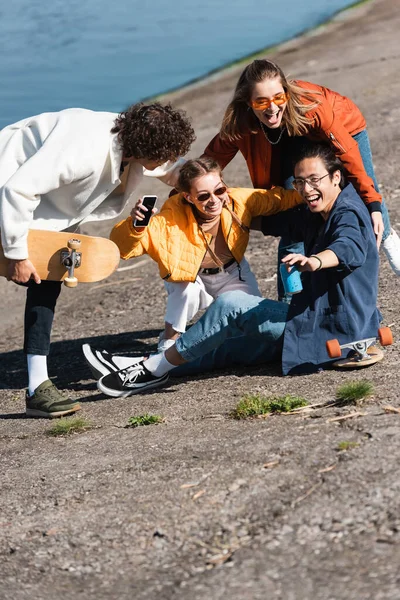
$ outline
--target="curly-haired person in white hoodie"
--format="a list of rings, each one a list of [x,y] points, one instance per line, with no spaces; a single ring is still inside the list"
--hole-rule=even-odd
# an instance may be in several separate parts
[[[174,187],[182,162],[179,158],[186,154],[195,138],[194,132],[185,114],[167,105],[138,103],[119,114],[75,108],[33,116],[6,127],[0,133],[0,212],[1,240],[5,257],[9,259],[8,280],[28,286],[25,313],[24,350],[27,356],[28,376],[28,389],[26,395],[26,415],[32,417],[57,417],[72,413],[80,408],[79,403],[63,396],[48,378],[47,364],[55,306],[61,289],[61,282],[41,281],[33,263],[29,259],[27,239],[29,229],[41,229],[55,231],[76,231],[80,223],[115,218],[122,212],[143,175],[155,177]]]

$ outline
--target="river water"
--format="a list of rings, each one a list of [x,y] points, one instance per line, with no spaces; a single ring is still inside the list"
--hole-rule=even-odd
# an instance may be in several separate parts
[[[330,18],[336,12],[353,3],[346,0],[282,0],[278,2],[269,0],[186,0],[178,3],[165,0],[140,1],[130,0],[14,0],[0,7],[0,128],[27,116],[68,107],[81,107],[118,112],[136,101],[178,87],[242,57],[290,38]]]

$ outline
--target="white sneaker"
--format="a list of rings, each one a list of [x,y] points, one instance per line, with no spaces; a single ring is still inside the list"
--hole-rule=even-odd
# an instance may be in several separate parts
[[[398,235],[395,230],[391,229],[391,233],[384,241],[382,245],[386,256],[392,269],[396,275],[400,276],[400,239]]]

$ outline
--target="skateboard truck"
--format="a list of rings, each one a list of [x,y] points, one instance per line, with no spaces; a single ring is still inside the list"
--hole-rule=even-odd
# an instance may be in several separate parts
[[[353,351],[353,355],[333,363],[334,366],[341,367],[354,367],[371,365],[383,359],[383,351],[373,345],[379,338],[380,345],[385,346],[393,344],[393,336],[390,327],[383,327],[378,330],[378,338],[375,337],[365,339],[352,342],[346,344],[340,345],[337,339],[328,340],[326,343],[326,348],[330,358],[340,358],[344,348]]]
[[[68,270],[68,276],[64,278],[64,285],[68,287],[76,287],[78,283],[78,279],[75,277],[74,272],[75,268],[79,268],[81,264],[81,253],[76,251],[80,248],[81,242],[76,239],[70,239],[67,244],[69,250],[65,250],[61,251],[61,262]]]

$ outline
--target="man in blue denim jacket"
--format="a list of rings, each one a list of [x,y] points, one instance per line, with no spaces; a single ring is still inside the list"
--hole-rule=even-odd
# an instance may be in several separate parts
[[[303,292],[293,296],[288,312],[284,335],[282,355],[282,370],[284,375],[321,365],[328,360],[325,344],[328,339],[337,338],[341,344],[376,336],[381,316],[376,306],[377,296],[379,257],[368,211],[352,185],[348,184],[340,193],[331,210],[326,221],[322,221],[320,214],[311,212],[307,206],[300,206],[284,219],[264,218],[263,231],[265,235],[280,235],[286,230],[293,240],[304,241],[305,256],[316,257],[324,250],[329,250],[337,256],[338,264],[329,268],[323,267],[324,261],[318,265],[316,271],[304,271],[302,275]],[[288,264],[297,264],[292,259]]]

